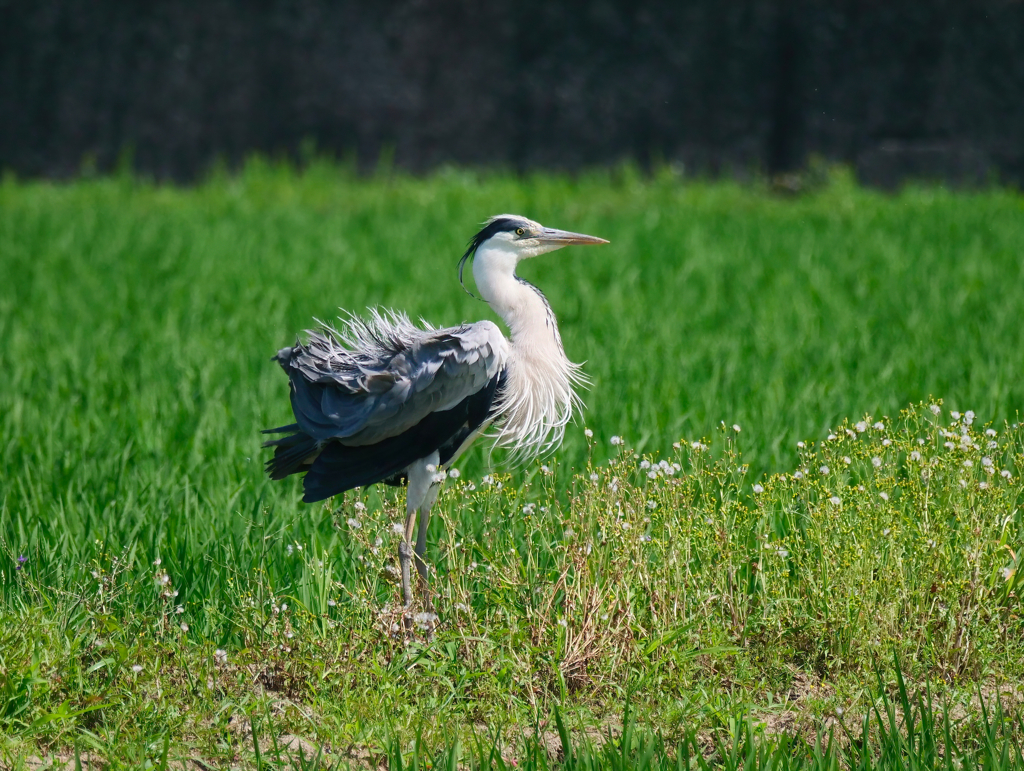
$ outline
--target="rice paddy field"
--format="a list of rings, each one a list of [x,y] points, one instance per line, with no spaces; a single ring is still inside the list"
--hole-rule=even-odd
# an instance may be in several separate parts
[[[193,188],[157,185],[126,175],[53,184],[5,178],[0,185],[0,768],[701,768],[1024,768],[1024,570],[1024,199],[1019,192],[909,188],[894,196],[859,189],[841,169],[798,198],[760,188],[619,169],[571,178],[444,171],[423,179],[386,174],[364,179],[329,161],[298,170],[256,159],[236,174],[216,174]],[[442,325],[496,316],[458,287],[455,264],[480,221],[502,211],[610,239],[609,247],[564,250],[523,264],[520,273],[545,291],[561,323],[566,350],[592,377],[585,413],[555,455],[516,469],[481,444],[459,461],[436,506],[427,544],[439,624],[435,634],[401,632],[395,524],[404,510],[401,490],[375,488],[304,506],[297,478],[273,484],[263,476],[260,429],[291,422],[286,379],[270,356],[320,319],[381,304]]]

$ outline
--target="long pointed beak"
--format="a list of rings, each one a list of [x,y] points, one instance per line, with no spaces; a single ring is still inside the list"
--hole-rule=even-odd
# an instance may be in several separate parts
[[[543,243],[556,244],[560,246],[571,245],[596,245],[610,243],[607,240],[597,237],[555,229],[545,227],[537,239]]]

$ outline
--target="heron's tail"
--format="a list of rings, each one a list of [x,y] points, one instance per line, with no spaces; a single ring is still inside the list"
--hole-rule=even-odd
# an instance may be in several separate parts
[[[291,432],[288,436],[265,442],[262,447],[275,447],[274,456],[267,461],[265,468],[272,480],[279,480],[298,472],[307,471],[320,452],[317,441],[308,435],[300,431],[297,423],[291,425],[262,431],[269,434]]]

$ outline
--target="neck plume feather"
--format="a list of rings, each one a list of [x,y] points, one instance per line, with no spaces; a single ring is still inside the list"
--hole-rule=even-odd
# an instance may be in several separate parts
[[[554,450],[561,444],[567,424],[584,406],[575,389],[590,385],[579,364],[570,361],[564,351],[554,314],[540,291],[514,274],[514,268],[505,261],[491,261],[484,255],[478,253],[474,262],[474,276],[482,296],[503,319],[511,332],[511,349],[507,367],[506,384],[495,406],[496,414],[495,446],[510,449],[513,462],[526,462]]]

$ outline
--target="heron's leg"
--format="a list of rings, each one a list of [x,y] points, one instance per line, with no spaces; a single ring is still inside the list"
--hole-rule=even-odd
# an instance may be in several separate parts
[[[412,536],[416,521],[416,513],[425,502],[433,503],[430,493],[439,457],[435,451],[429,456],[413,463],[406,469],[408,478],[407,493],[407,513],[402,542],[399,545],[399,555],[402,579],[403,600],[407,614],[411,610],[413,601],[411,585]],[[417,546],[417,568],[422,578],[425,569],[418,543]],[[405,625],[408,631],[412,626],[412,618],[406,614]],[[425,549],[425,528],[421,527],[421,534],[418,540],[423,539]]]
[[[420,516],[415,549],[416,565],[419,576],[419,588],[424,601],[425,610],[432,613],[433,609],[429,591],[429,574],[428,567],[425,561],[426,541],[431,508],[436,499],[440,489],[440,483],[433,483],[429,489],[424,501],[419,508]]]

